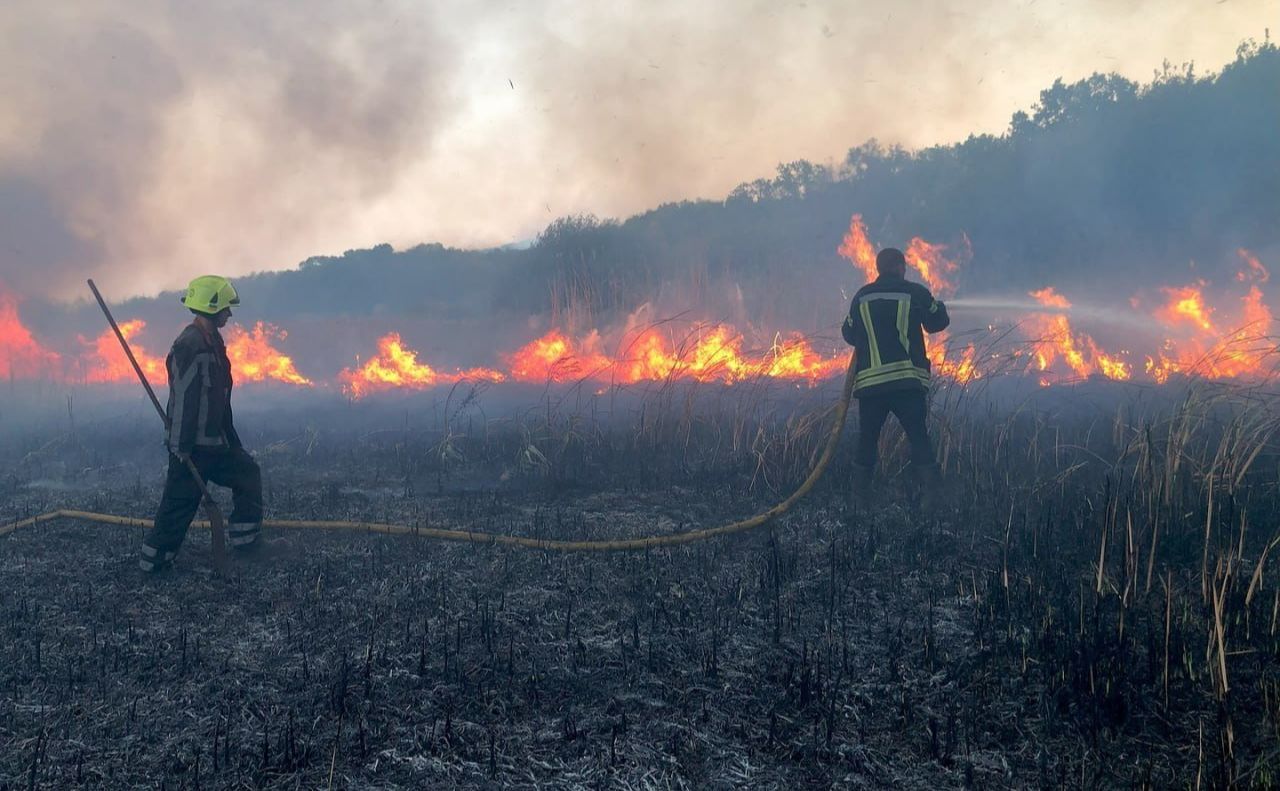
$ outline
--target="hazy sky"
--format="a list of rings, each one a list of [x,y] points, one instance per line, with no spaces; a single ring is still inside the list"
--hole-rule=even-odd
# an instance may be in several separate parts
[[[1146,81],[1165,59],[1214,71],[1233,58],[1236,45],[1280,20],[1280,0],[988,0],[751,3],[741,0],[604,2],[421,2],[97,0],[91,3],[8,0],[0,10],[0,282],[21,294],[80,297],[84,276],[95,275],[113,296],[153,293],[208,271],[232,274],[291,267],[308,256],[387,242],[401,248],[425,241],[480,247],[532,237],[554,217],[581,212],[620,217],[675,199],[723,196],[739,182],[770,175],[777,163],[800,158],[828,162],[870,137],[913,147],[961,139],[971,132],[998,132],[1058,76],[1070,81],[1103,70]]]

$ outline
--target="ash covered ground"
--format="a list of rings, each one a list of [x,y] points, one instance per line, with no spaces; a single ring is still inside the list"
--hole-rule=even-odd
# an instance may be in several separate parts
[[[747,535],[647,553],[563,555],[347,532],[268,531],[265,551],[236,561],[230,580],[210,574],[207,532],[194,529],[173,571],[148,579],[135,566],[142,530],[56,520],[0,539],[0,788],[131,787],[323,788],[472,787],[977,787],[1273,784],[1277,765],[1276,566],[1268,552],[1277,511],[1275,420],[1269,398],[1218,390],[1123,391],[1085,386],[1021,406],[943,394],[935,399],[935,432],[949,480],[943,508],[922,512],[905,497],[899,432],[887,434],[884,502],[857,510],[846,504],[847,446],[813,495],[771,527]],[[326,407],[237,413],[264,471],[269,518],[382,521],[555,538],[609,538],[690,530],[753,514],[783,497],[803,478],[830,425],[818,394],[729,410],[723,397],[708,411],[677,398],[639,404],[627,420],[595,418],[589,404],[548,401],[508,419],[485,412],[483,396],[447,404],[411,399],[343,421]],[[60,403],[12,430],[0,473],[0,523],[59,507],[151,518],[166,461],[142,405],[62,411]]]

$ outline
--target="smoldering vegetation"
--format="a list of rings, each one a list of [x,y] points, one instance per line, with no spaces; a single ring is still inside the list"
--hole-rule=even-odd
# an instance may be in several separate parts
[[[1280,413],[1272,393],[1193,382],[1149,388],[1094,382],[1024,394],[942,387],[934,396],[936,441],[948,481],[940,509],[921,512],[906,495],[903,439],[894,428],[886,435],[883,501],[861,510],[846,503],[847,446],[811,498],[772,527],[751,535],[649,553],[569,556],[349,533],[273,532],[268,556],[238,561],[229,581],[209,575],[207,536],[195,530],[171,575],[144,580],[133,567],[140,530],[57,522],[11,533],[0,548],[0,629],[0,785],[10,788],[151,785],[170,787],[389,787],[399,785],[626,787],[898,787],[1268,785],[1275,783],[1280,593],[1275,556]],[[366,519],[563,539],[681,532],[745,515],[768,505],[804,477],[830,426],[830,393],[687,386],[635,394],[626,421],[552,389],[533,408],[505,413],[481,391],[365,409],[365,422],[334,420],[322,410],[250,411],[240,422],[265,471],[271,518]],[[65,422],[53,442],[6,443],[0,516],[9,519],[62,506],[148,516],[157,499],[163,455],[138,423],[144,413]]]

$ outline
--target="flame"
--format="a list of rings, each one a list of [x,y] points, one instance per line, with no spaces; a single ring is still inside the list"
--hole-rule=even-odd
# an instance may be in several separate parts
[[[1194,325],[1196,334],[1189,338],[1167,339],[1156,355],[1147,357],[1146,372],[1158,383],[1164,383],[1173,373],[1219,379],[1236,379],[1257,378],[1273,372],[1266,363],[1275,360],[1276,346],[1271,337],[1274,325],[1274,317],[1260,288],[1253,284],[1240,301],[1238,328],[1227,333],[1219,333],[1199,322]],[[1205,307],[1206,314],[1212,309]]]
[[[1029,292],[1029,295],[1039,303],[1048,307],[1067,309],[1071,308],[1071,303],[1063,296],[1057,293],[1053,287],[1049,286],[1039,290]]]
[[[311,386],[313,382],[298,372],[292,359],[278,351],[272,344],[273,340],[282,341],[288,337],[285,331],[260,321],[256,323],[250,332],[236,325],[229,331],[226,341],[226,351],[236,378],[251,381],[263,381],[269,379],[300,386]]]
[[[287,333],[260,322],[249,332],[234,326],[227,334],[227,353],[236,378],[251,381],[271,379],[296,385],[312,385],[311,381],[297,373],[292,359],[278,352],[271,344],[272,339],[284,339]],[[113,331],[106,330],[91,341],[81,338],[81,344],[89,350],[78,359],[83,381],[87,383],[108,383],[132,380],[135,374]],[[130,348],[147,378],[155,384],[167,381],[165,359],[151,354],[137,342],[137,337],[146,327],[146,321],[135,319],[119,323],[120,331],[130,343]]]
[[[1090,340],[1090,348],[1101,374],[1107,378],[1115,380],[1127,380],[1131,378],[1132,369],[1130,364],[1117,356],[1109,355],[1100,350]]]
[[[962,351],[958,360],[949,357],[947,335],[946,330],[933,335],[929,348],[929,356],[935,373],[940,376],[951,379],[961,384],[966,384],[982,376],[981,372],[978,368],[976,360],[977,351],[973,343],[968,343]]]
[[[344,392],[356,398],[390,388],[420,389],[467,380],[536,382],[590,381],[623,385],[680,380],[728,384],[757,379],[815,383],[840,374],[849,358],[842,348],[825,355],[801,334],[745,335],[725,323],[693,323],[682,337],[672,331],[669,321],[637,330],[631,324],[605,341],[599,331],[576,335],[557,327],[505,356],[506,372],[483,367],[442,373],[426,363],[394,331],[380,339],[375,357],[337,374]],[[1267,267],[1250,250],[1236,249],[1241,264],[1226,292],[1204,281],[1161,289],[1158,303],[1139,293],[1130,300],[1129,309],[1172,332],[1154,348],[1139,349],[1145,378],[1161,384],[1176,375],[1255,381],[1276,373],[1275,319],[1263,288],[1270,276]],[[1024,325],[1031,339],[1024,350],[980,355],[974,345],[948,344],[946,332],[930,337],[929,355],[937,375],[964,385],[984,376],[983,364],[994,359],[1029,360],[1038,382],[1047,386],[1064,379],[1100,376],[1121,381],[1134,377],[1129,351],[1111,352],[1074,325],[1066,313],[1073,303],[1052,286],[1028,292],[1044,309],[1031,313]],[[110,330],[92,339],[79,338],[79,349],[62,354],[44,346],[20,320],[17,299],[0,289],[0,378],[39,378],[68,383],[94,383],[132,380],[132,369]],[[232,328],[228,334],[228,353],[237,377],[249,381],[274,380],[297,386],[313,385],[276,346],[288,337],[284,331],[259,321],[252,329]],[[939,295],[950,288],[969,250],[968,239],[948,257],[947,248],[915,237],[907,247],[908,262]],[[839,251],[868,277],[874,277],[874,251],[861,216],[854,214]],[[165,379],[164,362],[137,342],[147,325],[136,318],[120,324],[148,378],[158,383]]]
[[[624,350],[625,359],[621,360],[616,367],[615,377],[621,382],[630,383],[645,381],[663,381],[675,375],[680,363],[678,356],[671,351],[668,339],[656,330],[650,329],[640,333]]]
[[[132,380],[135,376],[134,370],[113,331],[107,329],[91,341],[80,338],[81,344],[90,350],[79,359],[84,383],[107,383]],[[135,340],[146,327],[146,321],[135,319],[119,323],[120,332],[130,343],[130,348],[141,369],[151,383],[162,383],[167,381],[167,372],[164,358],[152,355]]]
[[[817,353],[803,336],[795,334],[790,339],[780,342],[775,337],[775,343],[770,352],[772,359],[763,375],[778,378],[798,378],[813,381],[832,377],[844,371],[848,364],[847,355],[836,355],[832,357],[824,357]]]
[[[21,322],[16,299],[0,289],[0,378],[32,378],[46,376],[58,370],[61,364],[60,356],[42,345],[33,337],[29,329]]]
[[[1061,358],[1067,367],[1079,377],[1088,377],[1092,372],[1092,368],[1087,363],[1072,334],[1069,321],[1065,316],[1056,315],[1040,318],[1037,322],[1041,329],[1034,345],[1039,370],[1046,371],[1052,367],[1057,358]]]
[[[1146,373],[1158,384],[1165,384],[1171,375],[1180,371],[1181,367],[1160,351],[1156,358],[1146,357],[1145,368]]]
[[[813,382],[839,373],[845,366],[846,358],[839,356],[828,358],[817,353],[803,336],[794,334],[785,340],[776,335],[770,348],[764,353],[754,357],[743,351],[744,337],[728,326],[719,325],[711,328],[697,341],[688,355],[677,359],[674,364],[674,375],[704,382],[717,381],[729,383],[763,377],[807,380]]]
[[[874,280],[878,275],[875,262],[876,252],[867,235],[866,227],[861,214],[855,214],[851,217],[850,227],[838,249],[838,253],[849,260],[863,272],[868,281]]]
[[[749,376],[752,365],[744,359],[742,352],[743,338],[725,326],[715,326],[696,342],[687,360],[681,360],[679,375],[699,381],[718,381],[728,382],[739,381]]]
[[[1165,287],[1160,290],[1167,295],[1167,303],[1156,311],[1156,317],[1165,323],[1172,326],[1184,323],[1190,323],[1206,332],[1214,332],[1214,327],[1210,317],[1212,310],[1206,305],[1203,293],[1205,282],[1201,281],[1195,285],[1178,287]]]
[[[776,336],[768,351],[755,355],[744,350],[745,338],[728,325],[696,326],[689,342],[678,345],[658,330],[650,329],[640,332],[613,358],[599,351],[599,335],[593,333],[577,344],[559,330],[553,330],[523,347],[508,358],[512,377],[518,381],[539,382],[590,379],[626,384],[684,379],[702,382],[732,383],[760,377],[817,381],[837,374],[843,370],[848,358],[840,355],[826,357],[816,352],[806,338],[797,334],[788,337]]]
[[[454,383],[465,379],[498,382],[506,378],[502,373],[484,368],[476,368],[449,374],[438,372],[430,366],[417,361],[417,352],[405,346],[400,335],[392,331],[378,340],[378,355],[368,360],[359,369],[343,369],[338,376],[344,392],[357,399],[375,391],[399,387],[414,389],[424,389],[443,383]]]
[[[1245,262],[1245,267],[1238,272],[1236,278],[1240,282],[1255,281],[1261,283],[1269,282],[1269,270],[1262,265],[1258,257],[1245,248],[1237,248],[1237,255]]]
[[[714,326],[706,328],[687,353],[670,352],[671,376],[705,382],[718,381],[729,383],[763,374],[765,363],[748,361],[742,352],[743,340],[741,335],[725,326]]]
[[[918,237],[910,239],[905,255],[909,265],[915,268],[936,297],[946,297],[954,293],[955,286],[950,277],[959,270],[960,262],[943,254],[949,249],[947,245],[930,243]],[[966,260],[972,256],[968,238],[962,236],[964,249],[960,254]]]
[[[1051,374],[1050,370],[1059,359],[1079,379],[1098,374],[1114,380],[1129,380],[1132,373],[1131,365],[1118,356],[1107,354],[1087,333],[1075,332],[1066,314],[1033,314],[1028,323],[1037,336],[1032,344],[1032,353],[1039,371]],[[1071,302],[1051,286],[1028,293],[1031,297],[1044,306],[1065,310],[1071,308]],[[1052,382],[1052,376],[1042,375],[1039,382],[1043,386]]]
[[[593,332],[582,344],[575,344],[560,330],[552,330],[513,353],[508,360],[512,379],[525,382],[559,382],[590,378],[611,367],[611,360],[595,350],[599,337]]]
[[[967,260],[972,256],[971,246],[967,236],[962,236],[962,248],[955,257],[947,257],[948,245],[929,242],[919,237],[912,237],[904,253],[908,265],[916,270],[923,282],[940,298],[954,294],[955,286],[950,277],[960,269],[960,259]],[[838,250],[839,254],[849,260],[871,281],[878,277],[875,246],[869,240],[866,227],[861,214],[853,214],[849,228]]]

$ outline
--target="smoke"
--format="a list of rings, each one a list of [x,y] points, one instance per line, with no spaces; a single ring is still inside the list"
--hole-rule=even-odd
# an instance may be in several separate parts
[[[0,278],[22,293],[79,294],[79,278],[93,272],[116,294],[154,291],[202,270],[239,272],[290,266],[315,245],[338,241],[323,229],[347,226],[369,202],[394,189],[402,163],[430,146],[441,125],[456,52],[436,20],[423,12],[366,17],[344,2],[260,3],[243,0],[224,3],[107,2],[90,4],[7,3],[0,12],[0,39],[4,50],[0,81],[8,109],[0,126]]]
[[[207,270],[233,274],[290,267],[307,256],[389,241],[399,247],[431,239],[462,246],[496,244],[531,236],[557,216],[588,211],[616,217],[682,198],[721,196],[741,181],[768,174],[776,163],[802,157],[828,162],[869,137],[916,147],[1004,129],[1012,110],[1028,106],[1054,77],[1073,79],[1103,67],[1143,79],[1165,56],[1223,63],[1241,38],[1262,32],[1267,0],[1220,4],[1092,1],[1059,8],[1004,2],[978,10],[957,0],[907,6],[887,0],[744,4],[733,0],[584,4],[573,2],[344,3],[336,1],[194,3],[110,0],[83,5],[13,0],[0,7],[0,84],[7,110],[0,122],[0,280],[23,295],[77,297],[82,277],[93,274],[113,296],[157,292]]]

